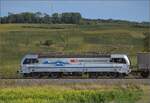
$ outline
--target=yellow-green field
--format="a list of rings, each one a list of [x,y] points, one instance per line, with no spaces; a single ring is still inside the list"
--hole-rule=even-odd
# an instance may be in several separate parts
[[[13,87],[14,86],[9,87],[9,86],[0,88],[0,103],[135,103],[139,102],[139,103],[144,103],[144,102],[140,102],[142,100],[145,95],[144,93],[147,93],[144,91],[148,89],[143,89],[143,87],[132,85],[113,86],[99,85],[84,85],[78,84],[72,85],[74,84],[70,85],[55,85],[35,86],[29,86],[31,87],[26,86],[20,87],[21,86]],[[145,98],[145,102],[146,103],[149,103],[149,100]]]
[[[20,61],[24,54],[36,52],[46,52],[50,51],[65,52],[86,52],[93,51],[91,52],[112,53],[124,53],[128,54],[131,59],[132,63],[132,65],[136,65],[136,53],[139,52],[143,51],[143,40],[144,36],[143,33],[148,32],[150,28],[144,27],[138,27],[134,25],[125,24],[121,24],[101,23],[103,24],[95,25],[83,25],[61,24],[0,24],[0,78],[16,78],[20,77],[15,73],[19,69]],[[48,40],[52,43],[48,46],[43,45],[43,43]]]
[[[0,103],[150,103],[150,86],[148,85],[137,84],[131,83],[124,83],[120,84],[118,81],[118,84],[112,84],[92,82],[68,82],[67,84],[67,80],[65,83],[61,81],[61,79],[58,81],[53,80],[53,83],[52,81],[47,79],[48,80],[42,79],[44,80],[30,79],[25,79],[27,80],[19,79],[1,79],[0,82]]]

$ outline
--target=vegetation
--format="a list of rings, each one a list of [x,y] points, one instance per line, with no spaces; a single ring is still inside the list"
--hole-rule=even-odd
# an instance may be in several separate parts
[[[1,18],[0,17],[1,21],[2,24],[7,23],[40,23],[53,24],[51,23],[55,24],[58,23],[75,24],[79,24],[79,23],[81,19],[81,15],[80,13],[72,12],[67,12],[60,14],[56,13],[52,14],[52,16],[49,15],[45,13],[43,14],[40,12],[33,13],[29,12],[22,12],[24,13],[17,14],[9,13],[8,16],[2,17]]]
[[[43,45],[48,46],[52,45],[53,43],[53,41],[51,40],[46,40],[43,44]]]
[[[145,34],[144,32],[144,37],[145,35],[144,40],[144,45],[145,49],[143,49],[147,52],[150,52],[150,32],[146,32]]]
[[[17,14],[9,13],[9,15],[4,17],[0,17],[0,22],[3,24],[0,24],[0,78],[18,78],[16,72],[19,68],[20,63],[21,59],[24,55],[28,53],[39,52],[48,52],[50,51],[71,53],[73,52],[80,53],[89,52],[112,53],[123,53],[128,54],[131,60],[132,65],[136,65],[136,53],[143,51],[149,51],[149,40],[150,42],[149,33],[150,22],[145,22],[139,23],[120,20],[114,20],[110,19],[106,20],[100,19],[87,19],[82,17],[80,13],[74,12],[67,12],[59,14],[57,13],[52,14],[51,16],[47,14],[39,12],[34,13],[28,12]],[[14,24],[19,23],[21,24]]]
[[[90,87],[94,89],[86,88],[86,89],[84,88],[88,86],[79,85],[80,88],[81,89],[70,86],[55,86],[53,85],[49,86],[45,86],[39,87],[41,86],[22,87],[4,87],[6,88],[1,87],[0,90],[0,102],[3,103],[113,103],[135,103],[139,100],[140,100],[143,94],[143,90],[140,88],[136,86],[110,86],[98,86],[93,88],[92,86]]]
[[[78,53],[89,52],[114,53],[123,53],[128,54],[131,60],[132,65],[136,65],[136,53],[142,51],[149,51],[149,40],[150,42],[149,33],[149,23],[146,22],[140,23],[118,20],[111,20],[113,19],[105,20],[99,19],[95,20],[87,19],[81,17],[80,13],[61,13],[63,14],[54,13],[51,17],[47,14],[43,14],[39,12],[33,13],[25,12],[27,13],[15,14],[10,13],[7,17],[0,17],[1,21],[0,28],[0,78],[19,78],[19,76],[16,72],[19,68],[21,59],[24,55],[28,53],[39,52],[46,52],[53,51],[70,53],[74,52]],[[44,85],[40,86],[31,84],[20,84],[16,81],[15,83],[11,81],[7,80],[7,82],[1,82],[0,89],[0,103],[136,103],[141,99],[141,103],[147,98],[147,103],[149,103],[149,94],[150,89],[147,90],[148,93],[144,95],[143,91],[140,87],[131,85],[124,86],[103,86],[91,84],[90,86],[86,84],[85,86],[81,85],[75,85],[75,84],[67,86],[61,85],[62,86],[54,85]],[[23,86],[18,86],[18,84],[21,85]],[[7,84],[11,84],[10,86]],[[4,24],[9,23],[11,24]]]
[[[9,23],[28,23],[32,24],[30,23],[47,24],[65,24],[63,23],[68,24],[84,24],[89,25],[105,23],[109,23],[126,24],[130,25],[134,24],[135,27],[144,28],[145,26],[145,28],[149,27],[150,23],[150,22],[144,22],[140,23],[131,21],[123,20],[104,19],[89,19],[82,17],[82,15],[78,12],[69,12],[59,13],[61,14],[57,13],[53,13],[52,15],[45,14],[47,13],[35,12],[36,13],[28,12],[24,12],[16,14],[14,13],[9,12],[8,15],[9,16],[0,17],[0,23],[4,24]]]
[[[92,24],[88,25],[80,24],[0,24],[0,74],[0,78],[19,78],[19,75],[16,73],[19,68],[21,59],[25,54],[29,53],[46,52],[53,51],[70,53],[74,52],[79,53],[89,52],[112,53],[123,53],[128,54],[131,60],[132,64],[132,65],[136,65],[136,53],[139,52],[144,51],[145,47],[147,48],[147,46],[144,46],[145,41],[144,37],[148,42],[149,38],[145,37],[144,33],[147,32],[149,33],[149,27],[144,25],[145,24],[140,24],[140,27],[134,24],[120,23],[113,22],[109,23],[108,22],[106,23]]]

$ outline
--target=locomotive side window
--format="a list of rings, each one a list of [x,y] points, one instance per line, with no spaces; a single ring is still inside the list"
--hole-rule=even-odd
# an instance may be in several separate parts
[[[124,58],[113,58],[109,61],[115,63],[121,63],[126,64],[126,62]]]
[[[37,59],[33,59],[31,60],[33,64],[36,63],[38,63],[38,60]]]
[[[29,59],[25,59],[23,63],[24,64],[33,64],[38,63],[38,60],[36,59],[31,59],[27,58]]]

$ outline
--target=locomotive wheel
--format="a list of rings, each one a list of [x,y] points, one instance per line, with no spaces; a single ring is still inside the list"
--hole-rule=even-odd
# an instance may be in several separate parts
[[[98,74],[94,72],[90,73],[89,74],[89,78],[95,79],[98,78]]]
[[[115,73],[110,73],[110,77],[113,78],[117,78],[121,75],[120,74],[116,72],[117,73],[113,72]]]
[[[119,78],[121,79],[125,78],[126,74],[124,73],[119,73]]]
[[[144,78],[148,78],[150,73],[148,70],[147,71],[143,71],[141,72],[141,76]]]
[[[50,76],[50,78],[57,79],[60,77],[60,73],[55,72],[57,73],[52,73],[48,76]]]
[[[30,74],[23,73],[25,74],[21,75],[24,77],[22,78],[26,78],[30,77]]]
[[[31,77],[34,79],[39,79],[41,77],[40,73],[31,73]]]

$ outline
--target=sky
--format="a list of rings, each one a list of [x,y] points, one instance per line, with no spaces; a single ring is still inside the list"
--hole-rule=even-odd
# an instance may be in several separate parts
[[[56,12],[60,13],[65,12],[80,12],[81,14],[84,18],[97,19],[116,19],[125,20],[142,22],[143,21],[149,21],[150,23],[150,0],[0,0],[0,16],[7,16],[8,14],[8,12],[16,13],[25,12],[39,12],[46,13],[51,15],[51,14]]]

